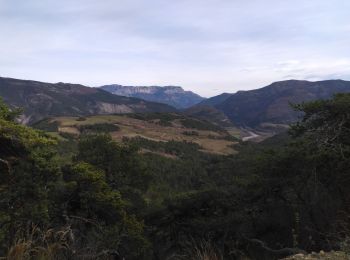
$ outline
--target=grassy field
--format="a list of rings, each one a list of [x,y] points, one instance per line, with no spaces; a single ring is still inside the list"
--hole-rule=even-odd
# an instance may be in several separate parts
[[[184,119],[174,118],[168,119],[167,124],[162,123],[162,121],[155,116],[150,119],[138,119],[129,115],[98,115],[84,118],[72,117],[58,117],[50,119],[45,123],[49,125],[53,124],[57,125],[57,132],[79,135],[83,125],[108,124],[112,124],[118,126],[120,130],[111,132],[110,133],[114,139],[121,142],[124,137],[131,138],[139,136],[148,139],[155,141],[162,141],[166,142],[171,140],[193,142],[199,144],[203,152],[227,155],[235,152],[232,146],[235,142],[227,137],[237,136],[237,129],[231,129],[228,131],[204,130],[200,130],[197,128],[191,128],[185,127],[182,123]],[[200,125],[203,129],[203,122],[199,120]]]

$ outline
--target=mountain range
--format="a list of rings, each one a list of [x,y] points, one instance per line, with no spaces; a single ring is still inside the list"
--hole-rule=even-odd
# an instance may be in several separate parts
[[[235,93],[225,93],[206,99],[189,91],[185,91],[179,87],[128,87],[117,85],[110,85],[97,88],[93,88],[77,84],[61,83],[54,84],[28,80],[22,80],[0,77],[0,95],[10,106],[23,108],[24,112],[20,119],[22,123],[30,124],[47,117],[60,116],[82,116],[100,114],[140,113],[159,112],[163,113],[174,112],[179,108],[187,115],[207,120],[224,127],[236,126],[237,127],[257,130],[280,127],[284,128],[289,124],[297,120],[300,115],[291,108],[290,104],[320,99],[329,99],[336,93],[350,92],[350,82],[341,80],[330,80],[313,82],[307,81],[291,80],[276,82],[262,88],[248,91],[239,91]],[[184,106],[188,109],[183,110]],[[149,100],[160,101],[155,102]]]
[[[59,83],[54,84],[27,80],[21,80],[9,78],[0,78],[0,95],[6,103],[13,107],[21,107],[25,111],[20,119],[22,123],[29,124],[40,120],[47,117],[56,116],[79,116],[99,114],[128,113],[163,112],[172,112],[177,110],[169,105],[159,103],[151,102],[135,98],[114,95],[108,92],[98,88],[92,88],[77,84]]]
[[[207,105],[221,112],[236,126],[254,128],[260,128],[271,127],[271,125],[287,125],[294,122],[298,119],[299,114],[292,109],[291,103],[295,104],[318,99],[326,99],[331,98],[334,94],[350,92],[350,82],[341,80],[331,80],[312,82],[308,81],[290,80],[273,83],[265,87],[258,89],[246,91],[239,91],[233,94],[226,93],[207,99],[196,105],[196,109],[192,108],[186,112],[194,115],[199,114],[203,117],[211,117],[213,113],[206,115]],[[202,106],[202,114],[200,111]]]
[[[188,108],[204,100],[204,98],[190,91],[186,91],[182,88],[177,86],[166,86],[162,87],[158,86],[152,86],[148,87],[142,86],[125,86],[115,84],[111,85],[106,85],[99,88],[114,94],[122,96],[133,97],[155,102],[167,104],[174,107],[178,109],[183,109]]]

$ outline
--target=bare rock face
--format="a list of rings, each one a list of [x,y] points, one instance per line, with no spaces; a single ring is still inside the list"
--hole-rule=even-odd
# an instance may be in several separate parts
[[[9,78],[0,78],[0,95],[10,107],[18,107],[23,108],[24,112],[19,121],[25,124],[30,124],[47,117],[56,116],[80,116],[98,114],[121,113],[144,112],[174,112],[176,109],[167,105],[153,102],[150,102],[134,98],[118,96],[97,88],[92,88],[76,84],[59,83],[53,84],[34,81],[13,79]]]
[[[100,87],[102,89],[116,95],[131,97],[140,98],[149,101],[157,102],[167,104],[175,107],[180,109],[184,109],[192,106],[200,102],[205,99],[190,91],[184,91],[181,87],[175,86],[166,86],[162,87],[158,86],[148,86],[150,87],[142,86],[125,86],[119,85],[113,84],[115,85],[107,85]]]

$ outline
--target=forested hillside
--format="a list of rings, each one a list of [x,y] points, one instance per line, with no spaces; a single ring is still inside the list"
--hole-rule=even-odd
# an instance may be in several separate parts
[[[239,91],[233,94],[224,93],[220,95],[212,97],[203,101],[187,111],[191,114],[191,109],[197,113],[200,111],[201,106],[205,108],[203,112],[206,110],[206,106],[210,106],[222,112],[231,122],[237,126],[268,130],[273,126],[278,127],[282,125],[287,125],[296,121],[300,118],[300,114],[293,110],[290,104],[295,104],[303,102],[307,102],[320,99],[330,99],[334,94],[341,93],[350,93],[350,82],[341,80],[310,81],[298,80],[288,80],[284,81],[276,82],[262,88],[245,91]]]
[[[118,96],[97,88],[92,88],[78,84],[60,83],[55,84],[28,80],[23,80],[8,78],[4,78],[0,77],[0,95],[8,105],[14,108],[19,107],[25,109],[18,119],[25,124],[30,124],[50,116],[82,116],[98,114],[108,114],[133,113],[140,112],[144,113],[151,112],[173,112],[177,109],[167,105],[143,100],[135,98]]]
[[[0,202],[0,255],[9,259],[257,259],[278,259],[301,252],[340,250],[349,252],[350,158],[350,94],[338,94],[334,98],[296,105],[294,109],[305,114],[303,118],[292,126],[288,134],[278,135],[259,144],[237,142],[234,148],[238,154],[222,155],[203,152],[198,144],[192,142],[174,141],[165,142],[138,137],[125,139],[117,143],[109,133],[119,129],[104,125],[82,127],[79,135],[65,134],[54,134],[20,125],[15,120],[21,111],[11,110],[1,101],[0,106],[0,187],[2,194]]]
[[[239,125],[246,125],[252,127],[256,127],[265,123],[282,124],[287,124],[292,123],[299,119],[299,114],[292,110],[290,104],[294,104],[321,99],[326,99],[330,98],[337,93],[346,93],[350,92],[350,82],[341,80],[331,80],[311,82],[311,81],[288,80],[273,83],[268,86],[259,89],[247,91],[239,91],[215,106],[222,111],[235,123]]]

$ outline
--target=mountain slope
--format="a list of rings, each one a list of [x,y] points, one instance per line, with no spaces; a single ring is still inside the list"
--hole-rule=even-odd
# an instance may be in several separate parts
[[[297,120],[298,114],[290,107],[290,103],[299,103],[319,99],[327,99],[332,97],[335,93],[350,92],[350,82],[341,80],[332,80],[313,82],[307,81],[290,80],[273,83],[266,87],[249,91],[240,91],[232,95],[220,103],[213,106],[221,111],[236,125],[241,126],[258,127],[267,124],[288,124]]]
[[[212,106],[199,104],[199,105],[194,106],[185,110],[184,113],[186,115],[197,118],[202,120],[206,120],[219,126],[224,127],[232,127],[233,125],[229,118],[221,111],[218,109]]]
[[[152,86],[148,87],[140,86],[136,87],[132,86],[124,86],[113,84],[115,85],[107,85],[100,87],[100,88],[113,94],[123,96],[140,98],[145,100],[167,104],[175,107],[181,109],[187,108],[192,106],[204,100],[204,98],[190,91],[184,91],[181,87],[173,86],[164,86],[166,87]]]
[[[82,85],[74,84],[58,83],[54,84],[41,82],[8,78],[0,78],[0,95],[6,103],[13,107],[20,107],[24,109],[24,113],[21,119],[22,123],[31,123],[42,119],[49,116],[64,116],[62,115],[77,116],[99,114],[123,113],[144,112],[171,112],[176,110],[172,107],[159,103],[149,102],[134,98],[117,96],[100,89],[87,87]]]
[[[204,106],[215,106],[225,101],[234,94],[228,93],[222,93],[222,94],[212,97],[209,98],[204,100],[197,105]]]
[[[214,107],[217,105],[223,102],[231,96],[233,94],[227,93],[223,93],[221,94],[204,100],[198,104],[186,109],[184,112],[187,115],[203,120],[207,120],[213,123],[222,127],[229,127],[233,126],[232,122],[230,120],[223,112],[216,108]]]

